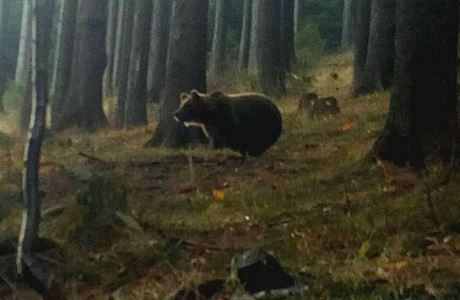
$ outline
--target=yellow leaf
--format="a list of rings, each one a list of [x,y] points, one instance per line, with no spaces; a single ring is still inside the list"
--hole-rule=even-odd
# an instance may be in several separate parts
[[[342,130],[345,131],[349,131],[357,128],[357,124],[354,122],[349,122],[351,123],[347,123],[343,125]]]
[[[225,198],[225,191],[220,189],[217,189],[212,191],[213,195],[216,200],[224,200]]]

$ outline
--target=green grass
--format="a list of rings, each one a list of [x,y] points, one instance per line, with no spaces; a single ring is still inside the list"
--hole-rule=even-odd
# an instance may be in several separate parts
[[[439,186],[444,170],[433,168],[429,176],[419,180],[413,188],[399,187],[395,174],[407,172],[390,166],[378,167],[364,164],[363,160],[384,123],[388,104],[388,93],[379,93],[355,99],[348,98],[351,79],[350,53],[343,53],[323,60],[310,74],[315,76],[314,88],[321,95],[337,97],[343,113],[330,120],[312,120],[296,111],[299,94],[292,93],[278,102],[284,118],[284,130],[279,142],[260,158],[251,158],[242,164],[231,151],[214,151],[204,148],[174,151],[166,149],[145,149],[141,146],[152,134],[152,127],[123,131],[107,130],[91,135],[71,130],[49,138],[44,145],[41,174],[42,188],[47,194],[43,202],[44,210],[58,206],[64,206],[63,214],[43,218],[41,234],[58,242],[60,250],[56,258],[61,264],[65,288],[69,295],[79,298],[93,296],[97,299],[116,290],[128,299],[144,298],[162,299],[182,283],[196,283],[201,280],[226,276],[232,256],[250,247],[261,246],[277,257],[285,267],[310,287],[306,294],[314,299],[425,299],[432,295],[451,300],[459,293],[460,241],[459,228],[460,202],[457,195],[460,191],[460,177],[455,173],[449,185]],[[78,168],[94,173],[108,174],[127,191],[128,207],[114,225],[94,232],[103,242],[88,246],[80,241],[85,228],[77,198],[82,183],[73,176]],[[0,196],[12,199],[0,205],[0,239],[17,236],[20,220],[20,173],[22,153],[21,138],[13,136],[15,143],[6,150],[0,148]],[[433,223],[426,195],[432,199],[438,224]],[[80,156],[79,151],[106,161],[102,163]],[[224,199],[217,199],[212,191],[223,191]],[[331,78],[331,72],[339,73],[338,81]],[[6,128],[8,123],[4,121],[0,125]]]

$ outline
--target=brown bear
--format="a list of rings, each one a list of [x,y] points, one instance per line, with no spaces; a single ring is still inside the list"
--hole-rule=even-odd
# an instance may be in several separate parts
[[[233,94],[225,94],[221,92],[216,92],[209,94],[203,94],[193,89],[190,93],[182,93],[180,107],[174,114],[174,118],[186,126],[200,126],[213,143],[238,151],[244,159],[246,155],[255,156],[259,156],[272,145],[276,142],[280,135],[282,130],[282,117],[276,105],[268,98],[264,95],[255,93]]]
[[[316,93],[309,93],[302,96],[302,97],[299,101],[298,112],[308,112],[309,116],[313,118],[320,116],[326,116],[338,114],[340,110],[337,99],[333,97],[329,97],[319,98]]]

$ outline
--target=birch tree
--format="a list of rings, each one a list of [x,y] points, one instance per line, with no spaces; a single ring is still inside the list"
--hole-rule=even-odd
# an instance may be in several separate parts
[[[17,259],[17,270],[20,275],[28,274],[28,279],[33,282],[36,289],[46,290],[51,287],[54,277],[43,261],[34,254],[33,245],[37,238],[40,219],[39,173],[41,149],[46,122],[46,110],[48,98],[48,57],[53,14],[52,5],[54,0],[28,0],[32,11],[31,30],[31,38],[33,42],[30,49],[31,57],[32,107],[29,130],[24,152],[23,183],[23,194],[25,206],[18,244]]]

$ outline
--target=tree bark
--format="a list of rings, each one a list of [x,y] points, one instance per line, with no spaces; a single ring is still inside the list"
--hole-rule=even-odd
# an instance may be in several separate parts
[[[257,47],[258,47],[260,43],[258,41],[259,37],[257,34],[257,28],[259,21],[258,22],[259,16],[258,12],[259,8],[259,4],[257,0],[251,0],[252,4],[251,11],[251,21],[250,38],[249,55],[248,64],[248,68],[251,73],[256,73],[257,71],[257,55],[258,51]]]
[[[3,94],[5,93],[8,80],[14,79],[18,49],[21,21],[22,3],[14,1],[0,0],[0,71],[0,112],[4,112],[3,99]]]
[[[115,124],[117,128],[123,128],[125,123],[126,109],[126,103],[128,95],[128,82],[129,76],[130,56],[130,52],[132,43],[133,35],[133,28],[135,9],[135,1],[129,1],[127,4],[126,11],[124,14],[123,26],[122,39],[122,45],[119,66],[119,81],[117,84],[118,88],[117,103],[115,120]]]
[[[119,1],[117,0],[109,0],[109,6],[107,26],[106,48],[107,54],[107,67],[104,76],[104,92],[108,95],[112,95],[114,91],[113,83],[114,71],[114,66],[117,37],[117,32]]]
[[[246,70],[248,68],[249,58],[249,52],[251,36],[251,30],[252,0],[245,0],[244,3],[243,14],[242,27],[240,43],[239,52],[239,58],[238,60],[239,70],[242,71]]]
[[[124,128],[128,128],[136,126],[147,125],[147,104],[146,100],[147,96],[147,79],[148,67],[149,51],[151,31],[153,3],[151,0],[136,0],[136,11],[134,20],[133,37],[131,48],[131,53],[129,70],[128,91],[128,95],[126,105],[125,124]]]
[[[168,0],[155,0],[154,5],[152,31],[151,48],[150,52],[148,81],[150,84],[148,95],[149,100],[156,103],[159,103],[161,98],[165,82],[166,66],[168,50],[170,23],[172,8],[172,1]]]
[[[16,72],[16,83],[23,88],[23,101],[21,105],[20,121],[19,128],[22,133],[26,133],[29,127],[32,110],[33,100],[33,94],[34,90],[32,76],[33,76],[32,65],[32,51],[34,46],[32,35],[34,12],[31,8],[31,6],[39,2],[33,2],[30,0],[25,0],[23,8],[23,13],[21,23],[21,33]],[[46,6],[50,11],[46,12],[50,17],[51,21],[53,19],[54,7],[54,1],[52,1]],[[43,30],[49,31],[48,35],[51,35],[52,29],[52,23],[42,23],[47,24],[51,27]],[[49,45],[47,45],[47,51],[49,51]],[[46,0],[35,0],[38,1],[48,1]],[[48,39],[51,43],[51,38]]]
[[[304,1],[306,0],[294,0],[294,28],[295,34],[296,36],[299,31],[301,26],[302,26],[303,21],[304,5]]]
[[[366,62],[366,86],[369,91],[376,91],[389,88],[391,84],[394,63],[395,31],[395,21],[396,1],[392,0],[372,0],[371,15],[369,33],[369,38]]]
[[[23,0],[23,10],[21,21],[21,29],[19,45],[17,63],[15,74],[15,81],[16,85],[23,87],[31,80],[28,80],[29,75],[30,53],[31,28],[32,12],[30,8],[30,0]]]
[[[115,47],[113,55],[113,68],[112,81],[110,84],[114,92],[118,94],[119,75],[121,67],[123,43],[123,39],[124,23],[127,7],[129,3],[128,1],[118,1],[118,9],[116,29],[115,40]]]
[[[6,0],[0,0],[0,42],[3,46],[5,38],[4,37],[5,33],[4,16],[6,8],[5,1]],[[6,74],[2,73],[0,73],[0,113],[4,112],[3,95],[5,91],[7,78],[6,80]],[[0,68],[4,70],[4,62],[6,61],[5,52],[4,47],[0,48]]]
[[[33,20],[29,23],[32,27],[31,34],[33,38],[31,53],[32,60],[31,67],[32,71],[31,80],[33,88],[32,97],[33,101],[28,138],[25,145],[25,150],[23,176],[23,194],[25,205],[22,224],[18,243],[17,262],[17,269],[19,274],[24,275],[28,273],[45,288],[49,288],[54,277],[46,271],[39,262],[38,258],[34,256],[33,249],[33,245],[37,238],[40,219],[39,173],[41,149],[46,122],[46,110],[48,98],[48,55],[53,15],[52,12],[53,0],[28,0],[34,9]]]
[[[456,72],[458,25],[458,12],[457,1],[445,0],[398,0],[397,11],[396,54],[395,61],[394,82],[391,95],[389,115],[384,129],[381,135],[375,143],[372,155],[384,160],[388,160],[400,165],[410,164],[415,167],[423,167],[426,159],[431,156],[437,156],[447,161],[451,159],[455,142],[456,122]]]
[[[254,0],[254,8],[253,12],[257,15],[255,19],[253,27],[255,31],[255,49],[256,71],[258,78],[259,89],[264,93],[269,94],[278,94],[284,91],[284,72],[281,61],[281,45],[280,15],[281,3],[276,0]]]
[[[216,5],[214,26],[213,35],[211,55],[210,68],[210,72],[212,76],[216,77],[220,77],[224,74],[225,70],[225,59],[227,39],[227,28],[229,8],[230,2],[227,0],[217,0]]]
[[[51,98],[50,100],[52,103],[52,99],[55,93],[57,76],[57,70],[59,66],[60,60],[59,54],[61,46],[60,39],[61,39],[64,16],[65,0],[58,0],[56,3],[56,13],[55,20],[53,28],[53,35],[54,39],[53,44],[53,53],[50,53],[53,62],[49,73],[50,75],[50,89],[49,93]]]
[[[289,72],[291,71],[292,64],[295,62],[295,53],[294,18],[294,0],[281,0],[281,48],[281,61],[283,70]]]
[[[206,14],[202,13],[198,19],[196,12],[207,12],[208,8],[208,0],[175,0],[173,6],[173,10],[171,22],[171,26],[165,85],[164,96],[161,103],[159,124],[152,139],[145,146],[157,146],[161,145],[175,148],[187,145],[194,142],[205,140],[200,130],[188,129],[184,127],[172,118],[173,111],[179,107],[180,93],[195,89],[205,93],[206,89],[207,23]]]
[[[344,0],[343,19],[341,42],[342,47],[347,47],[352,45],[354,41],[354,34],[356,19],[356,10],[355,8],[356,4],[356,0]]]
[[[57,63],[54,70],[54,87],[52,96],[53,100],[51,107],[51,126],[55,131],[58,127],[58,121],[65,105],[65,97],[68,92],[71,80],[73,59],[78,53],[74,53],[76,34],[76,30],[78,6],[78,1],[72,0],[64,0],[62,11],[62,18],[60,32],[57,43],[59,44],[56,54],[58,56]]]
[[[81,32],[79,49],[80,79],[78,91],[79,101],[81,113],[79,123],[79,127],[87,131],[94,131],[107,125],[107,121],[102,107],[103,95],[103,91],[102,82],[107,59],[105,49],[105,43],[107,19],[107,0],[80,0],[80,14],[78,22]]]
[[[354,56],[354,74],[352,86],[352,95],[355,97],[372,90],[367,86],[366,77],[366,64],[369,35],[370,13],[371,0],[354,0],[357,1],[357,12],[356,35],[355,47]]]

